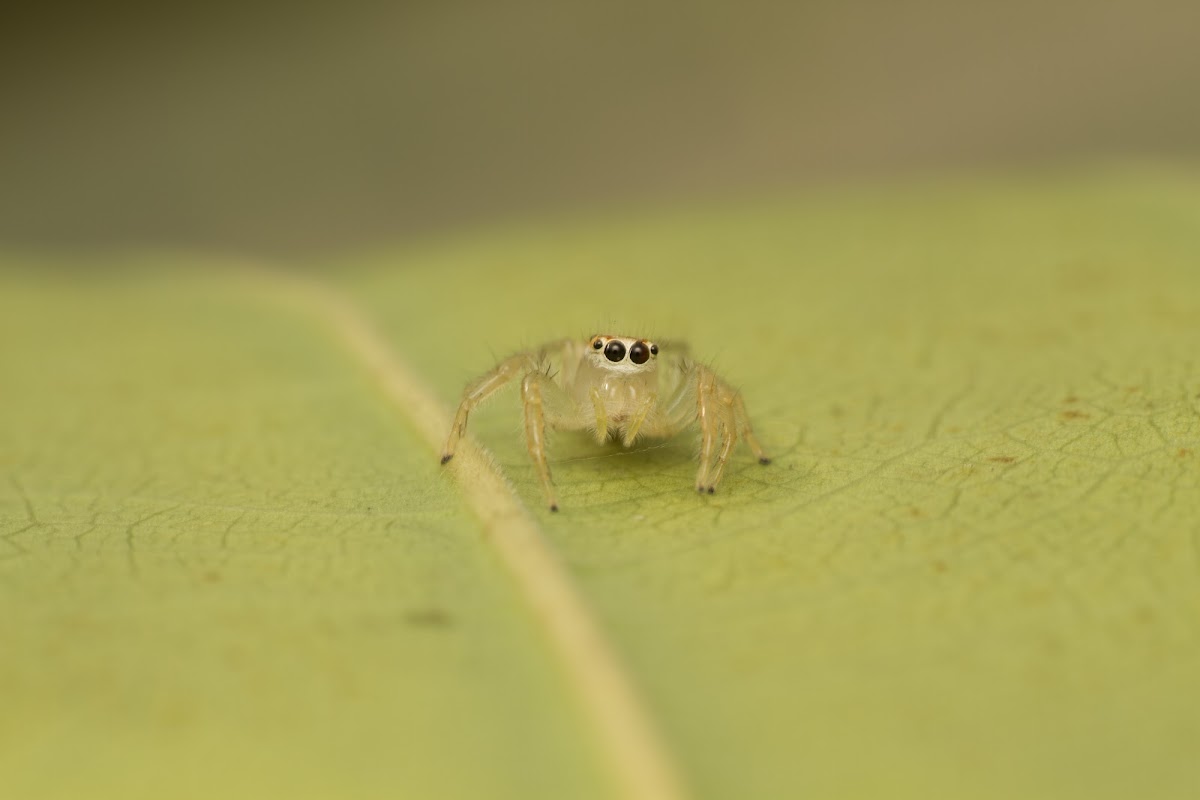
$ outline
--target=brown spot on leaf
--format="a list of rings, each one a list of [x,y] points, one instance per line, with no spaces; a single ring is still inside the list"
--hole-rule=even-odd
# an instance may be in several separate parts
[[[1180,448],[1177,454],[1179,458],[1184,458],[1192,455],[1193,451],[1188,448]]]
[[[996,456],[990,457],[986,460],[993,462],[1002,463],[1012,463],[1016,461],[1016,457],[1012,456],[1003,455],[1001,456]]]
[[[1073,404],[1079,402],[1079,398],[1073,395],[1069,395],[1062,401],[1066,404]]]
[[[1085,412],[1076,410],[1069,410],[1062,412],[1060,416],[1064,419],[1081,419],[1088,418],[1090,415]]]
[[[453,618],[449,613],[439,608],[414,609],[405,614],[404,619],[408,624],[419,627],[434,628],[446,628],[453,625]]]
[[[933,570],[938,573],[944,573],[948,571],[948,565],[944,561],[940,560],[934,560],[931,565]]]

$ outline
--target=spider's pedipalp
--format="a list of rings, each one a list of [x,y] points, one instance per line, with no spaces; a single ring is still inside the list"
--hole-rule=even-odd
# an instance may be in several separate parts
[[[635,409],[625,426],[622,436],[623,446],[627,448],[633,445],[650,412],[657,405],[657,396],[656,392],[651,392]]]
[[[595,416],[594,436],[597,443],[602,444],[607,440],[608,434],[608,420],[606,407],[598,389],[592,386],[590,397]]]

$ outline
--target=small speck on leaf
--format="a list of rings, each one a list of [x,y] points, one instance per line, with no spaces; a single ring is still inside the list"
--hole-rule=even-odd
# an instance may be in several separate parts
[[[443,609],[435,608],[413,609],[404,615],[405,622],[415,627],[434,628],[447,628],[453,625],[453,617]]]

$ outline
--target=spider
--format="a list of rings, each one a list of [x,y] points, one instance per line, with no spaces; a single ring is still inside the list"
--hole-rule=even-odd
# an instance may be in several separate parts
[[[698,492],[712,494],[721,479],[728,458],[739,436],[745,440],[763,466],[771,462],[753,433],[741,395],[707,367],[688,358],[686,345],[663,342],[663,346],[644,338],[597,335],[586,340],[566,339],[514,355],[466,386],[441,457],[441,464],[448,463],[465,431],[471,410],[511,381],[520,377],[527,447],[540,477],[551,512],[559,509],[546,455],[546,430],[591,430],[598,444],[617,437],[627,449],[640,437],[668,438],[698,422],[702,434],[695,486]],[[561,369],[553,375],[548,371],[552,358],[560,361]]]

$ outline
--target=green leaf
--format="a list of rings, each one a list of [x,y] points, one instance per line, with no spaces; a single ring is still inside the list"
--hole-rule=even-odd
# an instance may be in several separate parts
[[[0,796],[7,798],[422,797],[604,796],[606,781],[541,635],[478,536],[475,524],[410,428],[320,325],[232,280],[143,273],[96,278],[86,286],[11,275],[0,292],[4,387],[0,455]]]
[[[126,271],[84,284],[9,273],[2,290],[0,556],[0,794],[7,796],[257,796],[552,797],[626,794],[677,768],[696,797],[1190,797],[1200,778],[1200,531],[1200,182],[1186,172],[1146,169],[823,192],[795,200],[491,233],[340,262],[338,271],[304,277]],[[545,512],[521,436],[516,391],[473,416],[470,429],[513,486],[507,493],[478,453],[440,469],[435,446],[463,383],[506,353],[540,341],[601,330],[685,339],[741,390],[774,464],[763,468],[740,448],[716,496],[694,493],[693,435],[624,450],[563,433],[551,443],[561,514]],[[644,733],[643,761],[614,740]]]

